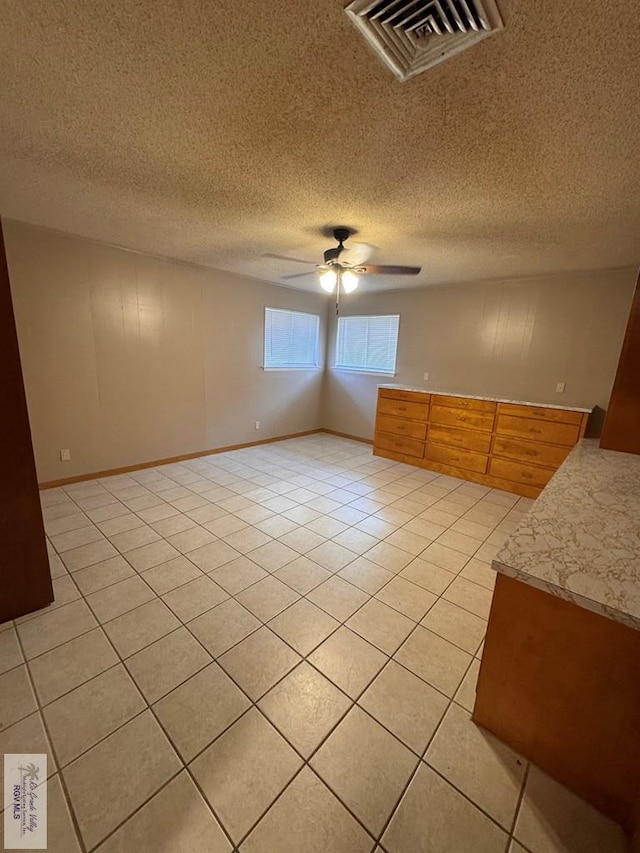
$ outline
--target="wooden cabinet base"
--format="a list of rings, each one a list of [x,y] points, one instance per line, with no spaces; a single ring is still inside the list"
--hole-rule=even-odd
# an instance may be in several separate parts
[[[499,573],[494,594],[479,677],[473,719],[621,825],[636,841],[640,834],[640,632]]]

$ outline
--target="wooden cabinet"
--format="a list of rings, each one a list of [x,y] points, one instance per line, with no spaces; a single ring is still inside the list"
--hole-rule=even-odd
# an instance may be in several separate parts
[[[584,433],[589,412],[524,404],[518,404],[382,387],[379,391],[374,450],[376,454],[531,497],[536,497]]]

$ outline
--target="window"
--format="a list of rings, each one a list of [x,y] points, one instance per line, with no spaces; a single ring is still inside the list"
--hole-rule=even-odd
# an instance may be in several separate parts
[[[399,321],[399,315],[386,315],[384,316],[355,316],[338,318],[337,342],[335,368],[393,374],[395,370]]]
[[[301,369],[318,367],[319,315],[280,309],[265,308],[264,369]]]

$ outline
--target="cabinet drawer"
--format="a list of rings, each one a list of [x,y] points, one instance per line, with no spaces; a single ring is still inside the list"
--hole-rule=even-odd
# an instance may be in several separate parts
[[[492,455],[528,462],[532,462],[541,465],[556,468],[560,466],[571,450],[570,446],[557,446],[504,437],[495,436]]]
[[[566,410],[515,404],[510,404],[500,403],[498,409],[498,413],[511,416],[537,419],[552,422],[580,425],[583,417],[583,413],[570,411]]]
[[[427,422],[428,418],[429,406],[423,403],[409,402],[381,397],[378,402],[378,413],[385,414],[408,419]]]
[[[431,423],[447,426],[470,429],[491,431],[493,426],[494,416],[492,413],[488,413],[477,411],[463,410],[456,408],[434,404],[431,407],[431,412],[430,419]]]
[[[434,404],[461,409],[482,412],[495,412],[497,403],[493,401],[472,399],[468,398],[446,395],[432,395],[432,401]]]
[[[398,389],[380,388],[379,391],[379,396],[384,398],[423,403],[429,403],[431,395],[430,394],[417,391],[407,391]]]
[[[540,488],[544,487],[554,474],[554,469],[540,467],[519,462],[493,457],[490,462],[489,473],[496,477],[518,483],[521,483]]]
[[[467,429],[459,429],[454,427],[442,426],[430,423],[428,437],[430,442],[477,451],[481,453],[488,453],[490,448],[491,440],[490,433]]]
[[[478,473],[486,473],[488,456],[464,449],[452,448],[437,444],[427,442],[425,449],[425,458],[432,461],[464,469]]]
[[[426,422],[417,421],[413,421],[388,415],[379,414],[376,421],[376,430],[381,432],[402,435],[424,441],[426,437],[427,426]]]
[[[392,451],[417,458],[423,458],[425,445],[423,441],[406,437],[392,435],[380,432],[376,432],[374,444],[375,446],[388,451]]]
[[[497,420],[496,433],[503,435],[527,438],[536,441],[572,446],[577,442],[579,435],[579,426],[575,425],[551,422],[521,417],[499,414]]]

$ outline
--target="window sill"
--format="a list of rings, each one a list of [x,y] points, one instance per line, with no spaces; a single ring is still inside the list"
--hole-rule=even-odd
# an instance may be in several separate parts
[[[322,368],[319,364],[314,366],[290,366],[270,367],[262,366],[263,371],[268,372],[297,371],[312,371],[321,370]]]
[[[351,368],[334,365],[333,369],[341,372],[377,376],[383,376],[393,378],[397,375],[395,372],[378,371],[358,368]]]

